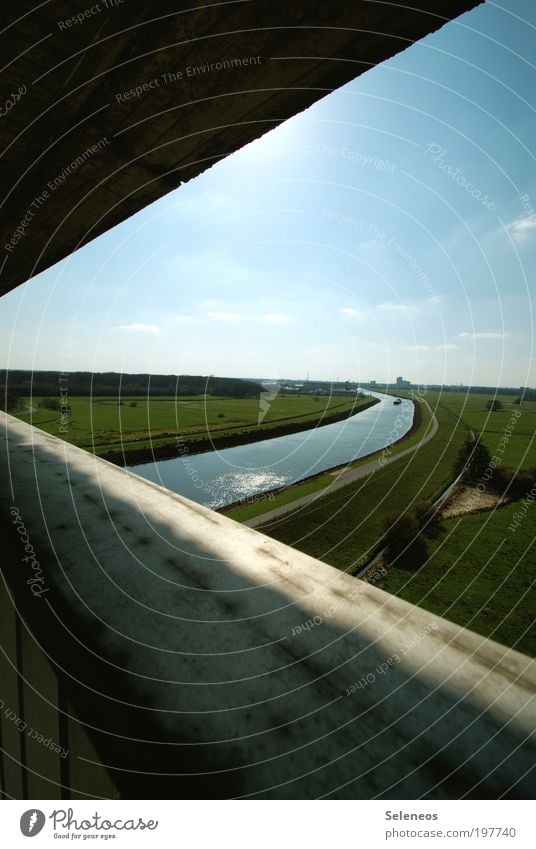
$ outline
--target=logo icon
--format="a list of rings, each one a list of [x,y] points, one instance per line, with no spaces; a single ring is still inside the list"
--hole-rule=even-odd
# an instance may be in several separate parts
[[[40,833],[44,826],[46,820],[45,815],[41,810],[35,809],[31,809],[22,814],[20,821],[20,828],[23,835],[27,837],[33,837]]]
[[[278,395],[281,389],[280,384],[276,381],[265,380],[261,383],[262,391],[260,394],[259,403],[258,426],[262,423],[270,408],[272,403]]]

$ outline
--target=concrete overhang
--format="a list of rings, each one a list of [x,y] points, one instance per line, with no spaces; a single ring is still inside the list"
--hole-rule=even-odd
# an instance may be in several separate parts
[[[34,4],[26,0],[3,8],[4,27],[0,35],[3,70],[0,75],[1,142],[0,171],[2,190],[0,292],[4,293],[60,260],[105,231],[350,80],[478,4],[477,0],[412,0],[411,4],[381,0],[267,2],[263,0],[234,0],[218,3],[110,0]]]

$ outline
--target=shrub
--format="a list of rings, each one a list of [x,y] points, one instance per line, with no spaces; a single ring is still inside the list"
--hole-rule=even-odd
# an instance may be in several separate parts
[[[477,481],[486,471],[491,461],[491,456],[489,451],[482,443],[479,436],[474,442],[469,436],[459,450],[456,463],[457,471],[465,470],[466,477],[473,482]]]
[[[41,398],[38,402],[38,407],[55,411],[59,411],[60,407],[60,400],[56,397],[47,397]]]
[[[420,522],[415,513],[406,513],[399,515],[392,515],[386,519],[384,542],[386,546],[385,559],[387,563],[396,565],[402,568],[417,568],[425,562],[427,557],[427,548]]]
[[[494,474],[490,481],[490,487],[499,493],[514,498],[520,498],[526,495],[532,488],[536,480],[536,468],[532,468],[527,470],[517,470],[512,467],[499,467],[495,469]]]

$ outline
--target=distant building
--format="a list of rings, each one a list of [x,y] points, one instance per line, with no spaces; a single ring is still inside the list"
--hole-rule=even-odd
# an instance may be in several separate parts
[[[411,381],[405,379],[401,376],[396,377],[396,388],[401,389],[407,389],[411,388]]]

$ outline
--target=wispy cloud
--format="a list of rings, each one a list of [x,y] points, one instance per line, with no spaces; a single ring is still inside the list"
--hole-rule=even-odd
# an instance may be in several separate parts
[[[340,310],[340,311],[342,315],[349,317],[360,317],[364,314],[361,311],[350,307],[345,307]]]
[[[377,308],[383,311],[400,312],[406,312],[415,308],[414,304],[406,303],[406,304],[398,302],[390,301],[377,304]]]
[[[419,352],[427,351],[430,350],[430,346],[426,345],[411,345],[409,346],[402,346],[404,351],[405,350]]]
[[[122,325],[112,328],[123,332],[154,336],[159,334],[161,331],[159,326],[152,324],[133,323],[126,325]]]
[[[237,313],[231,312],[208,312],[208,317],[213,320],[222,321],[233,321],[240,320],[241,316]]]
[[[453,350],[457,350],[459,349],[457,345],[452,343],[446,343],[448,344],[444,344],[436,345],[436,350],[443,351]]]
[[[205,316],[211,320],[225,322],[243,321],[247,320],[249,322],[286,323],[290,321],[290,317],[283,313],[270,312],[262,314],[249,313],[247,312],[240,313],[233,311],[223,311],[208,311]],[[185,316],[184,319],[189,318]]]
[[[506,226],[506,229],[510,232],[513,239],[517,244],[522,243],[536,237],[536,216],[532,215],[526,215],[528,216],[518,218]]]
[[[474,340],[483,339],[502,339],[510,336],[510,333],[504,332],[488,331],[483,332],[476,332],[472,333],[468,332],[462,332],[458,334],[458,337],[462,339],[470,339]]]

